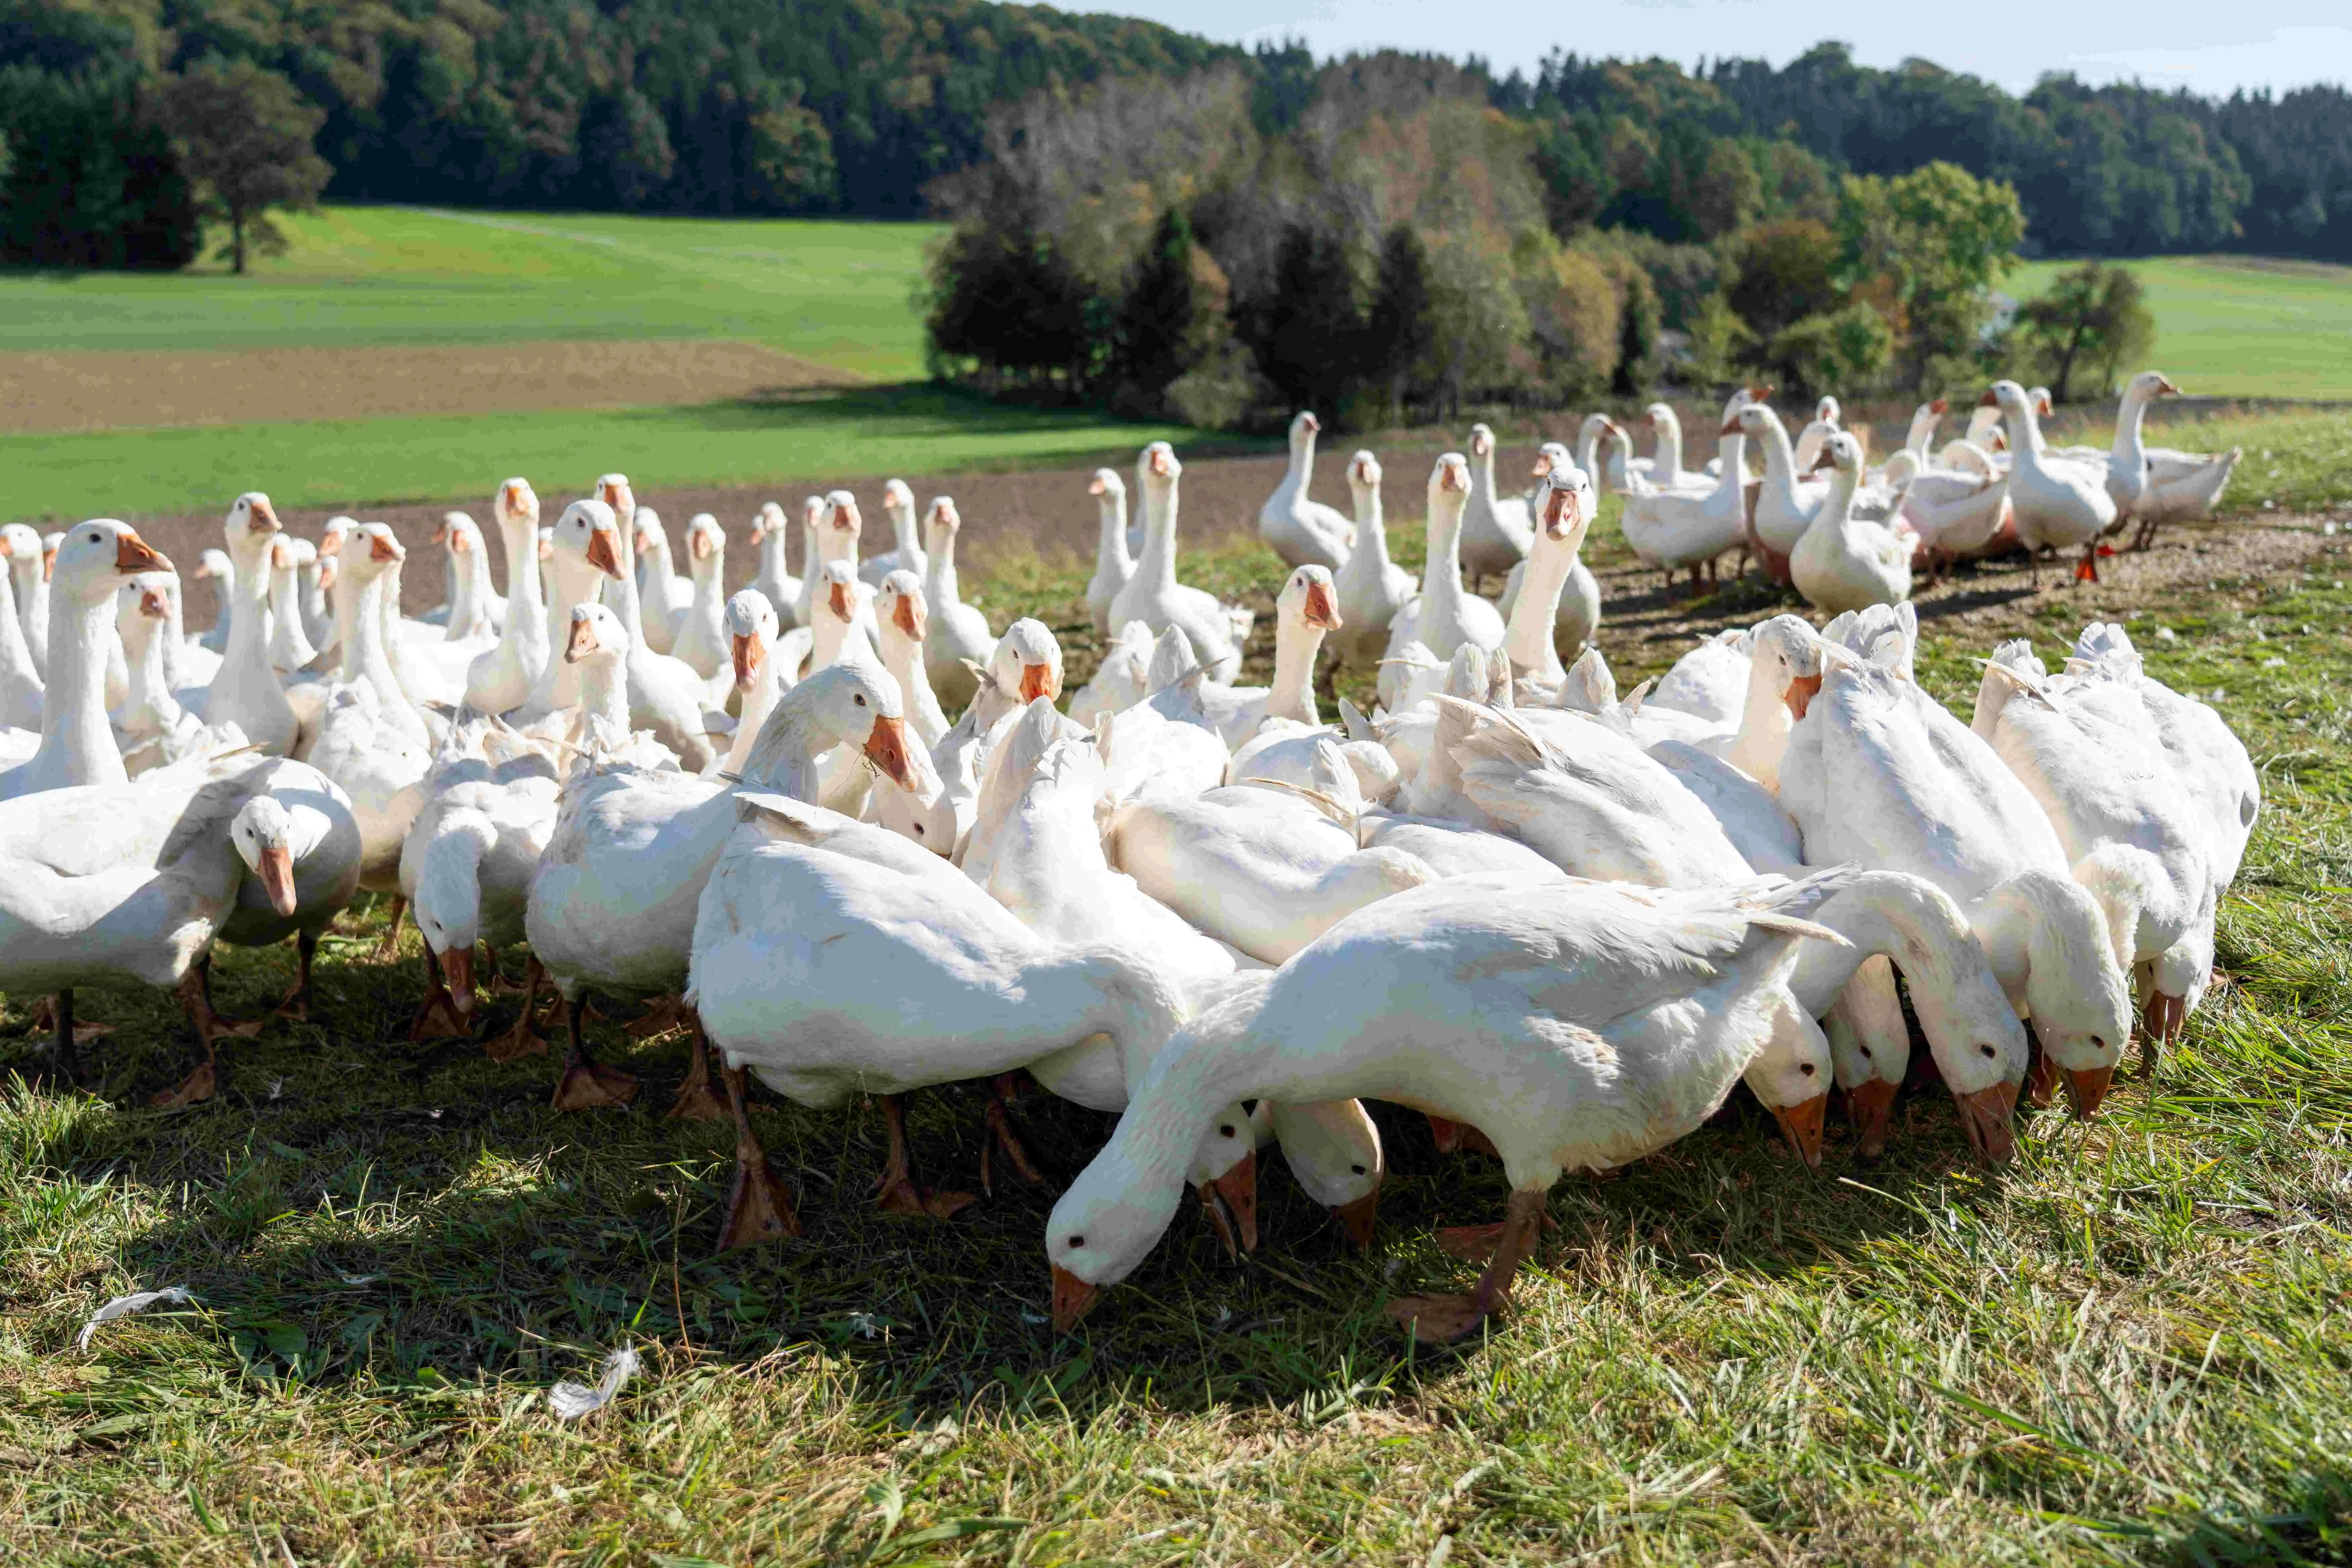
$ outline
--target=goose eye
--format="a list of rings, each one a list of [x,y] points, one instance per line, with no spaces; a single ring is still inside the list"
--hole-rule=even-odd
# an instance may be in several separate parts
[[[1870,1058],[1872,1054],[1869,1047],[1865,1045],[1858,1045],[1857,1048],[1865,1058]]]
[[[1980,1044],[1980,1052],[1988,1058],[1995,1058],[1998,1054],[1995,1047],[1990,1043]]]
[[[1067,1238],[1066,1246],[1074,1249],[1081,1247],[1085,1245],[1085,1238],[1083,1235],[1074,1235]]]
[[[925,827],[920,824],[915,824],[912,828],[916,837],[924,837],[926,833]]]
[[[1352,1173],[1361,1175],[1367,1173],[1367,1167],[1360,1163],[1350,1166]]]
[[[867,705],[866,699],[861,694],[853,696],[856,705],[863,707]]]
[[[1814,1064],[1808,1062],[1801,1065],[1800,1070],[1802,1075],[1809,1077],[1815,1075],[1816,1068]]]
[[[1234,1127],[1231,1124],[1222,1124],[1219,1129],[1220,1135],[1228,1138],[1234,1136]]]
[[[89,542],[93,543],[102,542],[102,537],[100,533],[94,531],[88,536]]]
[[[2094,1036],[2092,1042],[2095,1047],[2103,1050],[2106,1047],[2106,1043],[2103,1037]]]

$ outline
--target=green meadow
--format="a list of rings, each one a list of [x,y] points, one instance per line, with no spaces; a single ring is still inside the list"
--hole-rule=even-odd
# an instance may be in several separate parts
[[[2144,282],[2158,327],[2153,362],[2191,395],[2230,397],[2352,399],[2352,268],[2309,262],[2218,255],[2147,259],[2129,263]],[[2068,262],[2041,262],[2025,265],[2008,283],[2007,291],[2022,300],[2042,294]]]

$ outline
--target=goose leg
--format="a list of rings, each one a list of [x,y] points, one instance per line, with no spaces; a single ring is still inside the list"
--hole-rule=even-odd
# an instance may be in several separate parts
[[[312,971],[318,939],[317,933],[308,929],[297,932],[298,973],[295,984],[276,1010],[276,1015],[295,1021],[307,1021],[309,1004],[311,996]]]
[[[58,993],[50,999],[49,1009],[53,1026],[50,1049],[55,1072],[67,1083],[73,1083],[78,1078],[78,1054],[73,1018],[73,991],[69,988]]]
[[[688,1020],[680,996],[665,995],[656,999],[640,1016],[626,1026],[626,1031],[632,1038],[639,1040],[650,1039],[668,1032]]]
[[[1011,1116],[1010,1102],[1019,1092],[1020,1079],[1017,1073],[999,1074],[991,1081],[991,1099],[984,1114],[991,1135],[991,1143],[983,1145],[982,1173],[983,1191],[992,1195],[991,1150],[1001,1151],[1015,1177],[1025,1184],[1039,1184],[1045,1180],[1025,1148]]]
[[[238,1031],[226,1027],[212,1006],[208,994],[208,953],[189,973],[176,988],[205,1051],[205,1061],[174,1089],[153,1095],[149,1103],[156,1109],[171,1109],[209,1100],[216,1092],[217,1076],[216,1038],[223,1034],[235,1036]]]
[[[1486,1134],[1473,1125],[1433,1115],[1428,1116],[1434,1143],[1439,1153],[1449,1154],[1463,1152],[1476,1152],[1499,1160],[1499,1153]]]
[[[2084,546],[2082,557],[2074,569],[2074,582],[2078,584],[2084,582],[2096,583],[2100,581],[2096,564],[2097,541],[2094,539]]]
[[[1509,1289],[1520,1263],[1532,1249],[1545,1212],[1545,1191],[1514,1190],[1508,1201],[1506,1218],[1498,1228],[1490,1261],[1474,1289],[1466,1294],[1402,1298],[1388,1304],[1386,1311],[1394,1321],[1410,1326],[1416,1339],[1427,1344],[1454,1343],[1475,1331],[1487,1317],[1507,1306]]]
[[[912,1165],[905,1128],[903,1105],[899,1095],[877,1096],[884,1115],[888,1139],[888,1150],[884,1171],[875,1184],[878,1206],[884,1213],[926,1215],[942,1220],[976,1200],[968,1193],[926,1190],[919,1185]]]
[[[728,1098],[738,1137],[735,1156],[735,1175],[720,1235],[719,1250],[724,1252],[803,1233],[790,1193],[777,1178],[750,1123],[746,1100],[747,1069],[740,1067],[722,1069]],[[698,1053],[701,1048],[701,1030],[697,1026]]]
[[[713,1121],[724,1120],[730,1112],[711,1086],[708,1042],[697,1015],[690,1009],[684,1009],[681,1016],[689,1024],[691,1039],[689,1073],[674,1105],[667,1114],[667,1120]]]
[[[526,1055],[546,1053],[547,1042],[538,1032],[535,1016],[536,996],[545,972],[534,954],[530,961],[523,989],[524,998],[520,1013],[513,1028],[506,1034],[486,1040],[483,1045],[484,1054],[493,1061],[507,1062]]]
[[[392,917],[383,937],[380,940],[373,955],[377,962],[388,962],[396,954],[401,927],[407,911],[408,901],[404,896],[394,894],[393,900]]]
[[[578,999],[566,999],[564,1009],[569,1038],[568,1053],[551,1103],[554,1110],[571,1111],[626,1105],[634,1099],[638,1086],[633,1077],[615,1068],[593,1062],[589,1057],[583,1035],[583,1015],[586,999],[584,994]]]

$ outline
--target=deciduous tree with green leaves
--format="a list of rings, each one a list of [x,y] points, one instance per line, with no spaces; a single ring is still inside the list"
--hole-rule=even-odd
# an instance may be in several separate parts
[[[269,216],[274,209],[311,210],[333,171],[316,152],[312,142],[326,117],[286,77],[245,60],[228,62],[208,58],[163,83],[158,99],[161,115],[197,189],[205,216],[227,226],[233,272],[244,274],[249,252],[280,254],[289,242]]]
[[[2003,182],[1978,178],[1954,163],[1937,161],[1899,177],[1849,176],[1842,187],[1838,230],[1843,248],[1845,281],[1866,298],[1885,298],[1910,383],[1915,389],[1927,384],[1938,364],[1966,356],[1992,310],[1990,289],[2014,268],[2025,225],[2014,189]]]
[[[2072,377],[2085,365],[2098,365],[2103,371],[2101,393],[2112,385],[2120,367],[2146,356],[2154,344],[2155,324],[2137,276],[2128,268],[2093,260],[2060,272],[2048,292],[2019,308],[2019,330],[2042,355],[2055,399],[2061,403],[2071,401]]]

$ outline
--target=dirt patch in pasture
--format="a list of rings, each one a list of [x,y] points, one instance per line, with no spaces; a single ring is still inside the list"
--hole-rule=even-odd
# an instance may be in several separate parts
[[[732,342],[657,340],[614,342],[541,342],[481,346],[292,347],[192,352],[19,353],[0,354],[0,432],[61,432],[112,428],[510,412],[721,401],[841,384],[843,374],[761,345]]]
[[[1969,640],[1986,644],[2022,627],[2039,609],[2063,604],[2071,619],[2123,618],[2218,582],[2261,581],[2296,571],[2331,544],[2311,520],[2279,513],[2244,521],[2167,528],[2153,550],[2106,558],[2099,584],[2073,584],[2071,563],[2042,563],[2038,591],[2021,556],[1961,565],[1939,586],[1920,585],[1914,597],[1927,627],[1969,628]],[[1091,562],[1098,526],[1086,467],[1052,469],[906,476],[920,501],[952,493],[966,521],[960,548],[967,583],[976,590],[988,584],[990,561],[1003,549]],[[1694,600],[1685,582],[1669,595],[1657,572],[1641,567],[1613,535],[1590,552],[1604,598],[1601,646],[1627,680],[1662,669],[1697,638],[1790,608],[1803,609],[1793,595],[1749,578]],[[1283,474],[1281,458],[1196,458],[1185,465],[1181,523],[1186,542],[1203,545],[1252,531],[1259,505]],[[694,512],[711,511],[728,529],[730,587],[750,582],[757,562],[744,531],[758,505],[773,499],[793,509],[808,486],[655,489],[639,496],[663,516],[674,541]],[[486,497],[440,502],[332,509],[389,522],[413,552],[404,578],[405,608],[414,615],[442,600],[443,552],[428,542],[444,511],[456,505],[488,521]],[[1394,538],[1418,531],[1426,474],[1438,447],[1384,447],[1384,500]],[[140,521],[141,531],[163,552],[188,563],[221,539],[218,515],[182,515]],[[868,548],[890,547],[877,481],[852,481],[866,507]],[[1318,456],[1315,493],[1336,502],[1345,499],[1341,454]],[[210,625],[218,605],[208,583],[190,583],[187,612],[192,628]],[[1068,676],[1074,686],[1092,669],[1091,634],[1072,627]],[[295,532],[314,537],[329,510],[280,511]],[[1250,602],[1268,613],[1280,575],[1270,563]],[[1254,658],[1270,658],[1272,615],[1262,612]],[[550,487],[541,501],[551,519],[568,497]],[[1500,469],[1507,475],[1525,454],[1508,447]]]

